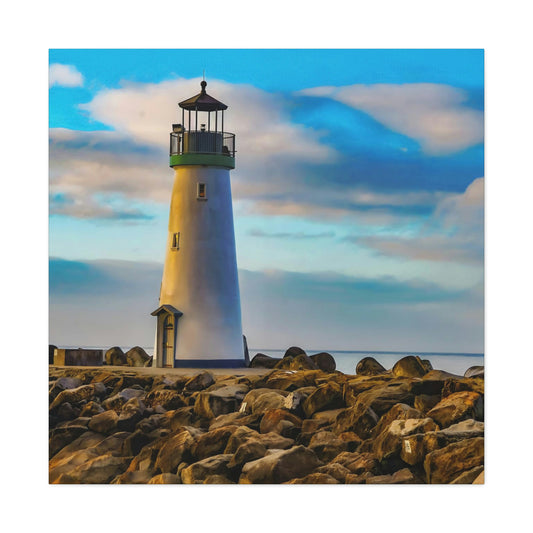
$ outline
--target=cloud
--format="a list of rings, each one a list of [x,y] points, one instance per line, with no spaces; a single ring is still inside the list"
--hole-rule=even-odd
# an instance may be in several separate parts
[[[244,332],[251,347],[283,348],[295,344],[311,349],[371,349],[429,351],[483,351],[483,287],[470,290],[451,290],[436,284],[415,279],[403,281],[391,276],[368,278],[342,275],[331,272],[301,273],[276,270],[267,272],[240,270],[239,275]],[[57,345],[94,346],[152,346],[156,324],[149,313],[156,308],[162,272],[162,264],[121,261],[68,261],[52,257],[50,264],[50,342]]]
[[[68,87],[79,87],[83,86],[84,80],[83,75],[77,70],[75,66],[56,63],[49,65],[49,87],[57,86]]]
[[[468,96],[465,91],[446,85],[423,83],[414,84],[385,84],[363,85],[359,84],[341,87],[324,86],[305,89],[298,92],[299,95],[333,99],[353,108],[363,111],[390,129],[417,140],[427,154],[442,155],[453,153],[483,142],[484,134],[484,120],[482,111],[465,106]]]
[[[427,221],[418,234],[409,237],[357,236],[347,236],[345,240],[370,248],[383,255],[399,257],[416,260],[457,262],[461,263],[482,264],[484,256],[483,242],[484,238],[484,178],[477,178],[467,188],[464,193],[448,195],[438,202],[431,218]]]
[[[249,231],[249,235],[256,237],[272,238],[281,239],[296,239],[300,240],[307,239],[313,239],[333,237],[335,236],[335,233],[331,231],[316,233],[294,232],[282,232],[268,233],[258,228],[254,228]]]

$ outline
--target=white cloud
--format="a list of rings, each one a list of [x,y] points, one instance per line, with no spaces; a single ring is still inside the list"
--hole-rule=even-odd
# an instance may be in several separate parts
[[[297,94],[319,97],[328,97],[365,112],[387,127],[418,141],[427,154],[442,155],[459,151],[482,142],[484,137],[484,121],[482,112],[465,106],[466,93],[459,89],[445,85],[425,83],[393,85],[395,84],[355,85],[340,87],[318,87],[301,90]]]
[[[467,188],[464,193],[445,196],[437,204],[433,214],[419,234],[410,237],[394,238],[378,236],[350,237],[346,239],[373,249],[382,255],[401,257],[416,260],[457,262],[462,263],[479,264],[483,262],[484,220],[484,178],[476,178]]]
[[[50,65],[49,70],[49,88],[55,85],[65,87],[74,87],[83,86],[84,79],[82,74],[77,70],[75,66],[56,63]]]

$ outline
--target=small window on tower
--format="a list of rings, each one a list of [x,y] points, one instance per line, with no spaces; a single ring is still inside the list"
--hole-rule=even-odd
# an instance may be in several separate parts
[[[179,250],[180,238],[180,232],[173,234],[172,241],[171,249],[174,250]]]
[[[198,183],[197,194],[197,199],[200,200],[207,200],[206,185],[205,183]]]

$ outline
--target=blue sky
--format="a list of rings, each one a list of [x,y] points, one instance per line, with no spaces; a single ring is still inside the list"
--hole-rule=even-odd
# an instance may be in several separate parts
[[[483,352],[484,162],[484,53],[478,50],[98,50],[50,50],[49,99],[50,151],[50,342],[59,345],[151,345],[155,326],[149,313],[157,307],[173,173],[168,167],[168,131],[177,118],[177,102],[197,93],[204,69],[210,94],[228,104],[225,127],[237,135],[237,167],[231,172],[244,332],[251,347],[282,348],[295,343],[307,349],[332,349]]]

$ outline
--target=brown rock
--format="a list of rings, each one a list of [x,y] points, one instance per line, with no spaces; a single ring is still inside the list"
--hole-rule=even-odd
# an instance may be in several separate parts
[[[286,482],[286,484],[339,484],[339,481],[335,478],[325,473],[321,473],[315,472],[308,475],[302,478],[297,478],[290,481]]]
[[[62,483],[91,484],[106,484],[126,470],[132,458],[130,457],[118,457],[108,453],[96,457],[85,462],[62,476]]]
[[[302,349],[300,347],[292,346],[285,351],[284,357],[295,357],[301,354],[306,355],[306,352]]]
[[[482,474],[484,470],[484,466],[479,466],[464,472],[452,481],[451,480],[450,484],[473,484],[480,474]]]
[[[135,397],[139,397],[141,398],[145,396],[145,391],[135,388],[125,388],[102,402],[102,406],[107,410],[112,409],[119,412],[126,403],[131,399]]]
[[[289,437],[294,434],[293,428],[301,429],[302,420],[298,417],[284,409],[272,409],[265,412],[260,423],[260,433],[267,433],[274,432],[284,436]]]
[[[388,371],[376,360],[372,357],[365,357],[358,362],[356,368],[356,374],[360,375],[371,376],[382,374]]]
[[[292,479],[305,476],[315,470],[321,464],[315,453],[303,446],[296,446],[286,450],[281,450],[273,452],[260,459],[246,463],[243,468],[241,476],[248,482],[254,484],[256,483],[261,484],[283,483]]]
[[[267,355],[258,352],[250,362],[250,368],[264,368],[273,369],[275,366],[281,359],[277,358],[273,358]]]
[[[473,378],[455,379],[446,380],[443,387],[441,395],[444,398],[456,392],[471,391],[476,392],[482,395],[484,394],[484,378],[480,377],[471,377]]]
[[[267,447],[258,440],[256,439],[250,439],[238,447],[227,466],[230,468],[237,467],[265,456],[267,452]]]
[[[423,413],[421,411],[406,404],[398,403],[382,416],[372,432],[372,436],[377,436],[395,420],[401,420],[425,418]]]
[[[202,460],[192,464],[181,471],[181,475],[182,483],[187,484],[194,484],[203,483],[210,475],[221,475],[231,479],[232,477],[231,469],[227,466],[233,456],[230,454],[220,454]]]
[[[215,380],[212,374],[206,371],[203,371],[188,380],[184,386],[183,391],[189,394],[196,391],[200,391],[206,389],[215,383]]]
[[[336,479],[341,483],[345,483],[347,475],[354,475],[347,468],[335,462],[331,462],[320,467],[316,469],[316,473],[323,473],[327,474]]]
[[[164,474],[159,474],[149,479],[148,484],[181,484],[181,479],[178,475],[169,473],[162,473]]]
[[[325,352],[321,352],[310,356],[311,359],[314,363],[321,371],[329,373],[336,371],[336,364],[335,360],[331,354]]]
[[[64,427],[57,427],[50,432],[49,445],[49,457],[51,458],[63,448],[75,440],[87,431],[87,427],[83,425],[71,425]]]
[[[356,452],[342,452],[332,461],[339,464],[349,470],[353,474],[362,475],[360,474],[369,473],[376,475],[381,474],[379,462],[375,456],[375,455],[369,452],[362,453]]]
[[[479,420],[483,420],[484,413],[483,406],[483,396],[475,392],[467,391],[454,393],[446,397],[426,414],[432,418],[442,427],[447,427],[460,421],[471,418]]]
[[[384,386],[373,388],[359,394],[358,401],[363,403],[370,407],[380,417],[398,403],[403,403],[412,406],[414,402],[414,396],[410,390],[410,384],[406,381],[393,381]]]
[[[404,468],[391,474],[385,475],[368,477],[365,481],[366,484],[413,484],[417,483],[416,479],[412,472],[408,468]]]
[[[147,406],[152,407],[159,405],[166,410],[175,410],[186,406],[186,402],[182,396],[178,391],[165,389],[151,390],[146,396],[144,400]]]
[[[127,366],[128,364],[126,356],[122,349],[116,346],[107,350],[105,354],[105,359],[106,365],[115,366]]]
[[[372,376],[367,376],[361,375],[346,381],[343,386],[343,394],[345,402],[347,406],[352,406],[357,403],[359,394],[372,389],[382,387],[393,379],[388,375]]]
[[[331,461],[341,453],[348,450],[348,442],[330,431],[320,431],[311,438],[308,448],[315,452],[315,453],[320,460],[326,463]]]
[[[126,359],[128,366],[133,367],[142,367],[149,366],[148,364],[151,360],[151,358],[144,349],[138,346],[135,346],[126,352]]]
[[[395,377],[420,377],[424,376],[427,372],[426,368],[420,357],[416,356],[407,356],[396,362],[392,369],[392,372]]]
[[[295,356],[290,363],[289,368],[292,370],[318,370],[319,368],[317,364],[308,356],[305,354],[300,354]]]
[[[204,418],[211,419],[223,414],[227,414],[236,411],[239,407],[245,396],[249,390],[248,386],[244,384],[225,386],[213,391],[204,391],[199,393],[194,404],[194,410],[197,415]]]
[[[441,399],[440,395],[431,395],[422,394],[415,396],[414,403],[414,407],[424,413],[426,413],[439,403]]]
[[[343,396],[342,386],[334,382],[320,384],[316,389],[303,403],[303,410],[307,418],[311,417],[315,412],[341,408],[345,406]]]
[[[467,378],[479,377],[484,379],[484,366],[472,366],[465,371],[464,377]]]
[[[247,414],[262,415],[268,410],[272,409],[283,408],[284,406],[285,398],[289,393],[286,391],[275,390],[271,389],[260,388],[258,389],[254,389],[247,393],[242,402],[241,409]]]
[[[185,427],[182,431],[167,439],[159,451],[155,464],[155,468],[160,470],[161,473],[175,473],[179,463],[184,461],[189,462],[191,458],[191,449],[193,446],[195,441],[190,431]]]
[[[115,411],[109,410],[110,411],[105,411],[92,417],[88,425],[89,429],[98,433],[108,434],[112,432],[116,428],[119,417]]]
[[[60,407],[64,403],[69,403],[73,405],[86,400],[88,401],[94,399],[95,396],[103,396],[106,391],[105,385],[99,383],[95,384],[82,385],[73,389],[67,389],[60,392],[53,401],[50,406],[50,411]]]
[[[233,426],[227,426],[212,430],[198,437],[193,445],[191,449],[192,456],[198,460],[204,459],[210,456],[221,454],[223,453],[231,436],[239,427],[235,425]]]
[[[484,440],[481,436],[476,438],[464,440],[451,444],[441,449],[433,451],[426,456],[424,463],[424,469],[426,473],[428,484],[444,484],[449,483],[455,479],[462,473],[476,467],[484,464]]]
[[[365,439],[370,437],[372,430],[378,421],[378,417],[374,411],[364,403],[358,401],[355,405],[344,410],[337,416],[334,426],[333,431],[338,434],[348,431],[352,431],[357,434],[360,438]]]

